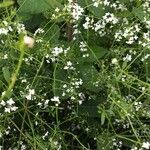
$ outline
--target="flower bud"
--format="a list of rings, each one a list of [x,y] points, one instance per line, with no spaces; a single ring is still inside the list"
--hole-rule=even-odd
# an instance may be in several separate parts
[[[28,48],[32,48],[34,45],[35,40],[33,38],[26,35],[25,37],[24,35],[24,44],[27,45]]]

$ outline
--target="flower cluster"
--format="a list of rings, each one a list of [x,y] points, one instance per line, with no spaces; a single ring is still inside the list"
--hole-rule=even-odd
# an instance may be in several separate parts
[[[25,95],[25,98],[28,100],[32,100],[32,99],[35,94],[35,90],[33,89],[29,89],[27,95]]]
[[[82,51],[82,56],[83,58],[88,57],[89,57],[89,52],[88,54],[87,50],[88,52],[87,45],[86,43],[82,41],[82,43],[81,41],[79,46],[80,48],[81,53]]]
[[[84,9],[75,2],[72,1],[74,0],[69,0],[69,3],[67,7],[68,12],[70,13],[74,22],[79,20],[82,15],[83,15],[84,11]]]
[[[69,47],[65,49],[62,48],[64,47],[55,47],[51,49],[51,55],[46,55],[46,58],[49,58],[49,56],[53,63],[54,62],[55,62],[60,55],[63,54],[65,56],[70,49]]]
[[[4,108],[4,112],[9,113],[10,113],[17,110],[19,108],[15,106],[15,102],[11,97],[10,99],[6,101],[2,100],[0,103],[0,108]],[[1,113],[1,115],[2,115],[2,114]]]
[[[42,10],[35,10],[33,5],[31,12],[27,14],[31,19],[24,21],[25,25],[18,21],[18,17],[14,17],[11,21],[11,17],[5,18],[0,22],[0,68],[2,68],[0,76],[0,91],[2,94],[0,100],[0,144],[0,149],[45,149],[117,149],[146,150],[150,149],[150,126],[148,121],[150,118],[149,104],[150,94],[149,62],[150,54],[149,50],[150,46],[150,30],[149,12],[150,0],[137,1],[109,0],[67,0],[50,3],[52,7],[46,7],[46,11]],[[42,21],[34,21],[37,16],[40,16]],[[16,74],[16,81],[11,80],[14,74]],[[48,4],[41,1],[43,7]],[[27,6],[27,0],[22,7]],[[41,12],[36,14],[32,16],[33,12]],[[33,16],[33,21],[33,25],[30,24]],[[30,31],[25,30],[30,28]],[[130,144],[127,144],[128,140]]]

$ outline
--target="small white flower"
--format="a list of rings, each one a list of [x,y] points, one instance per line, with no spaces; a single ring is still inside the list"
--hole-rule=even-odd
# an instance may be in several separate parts
[[[20,82],[25,83],[28,81],[25,79],[24,79]]]
[[[15,25],[17,25],[17,32],[20,33],[26,33],[25,27],[24,24],[19,23]]]
[[[8,55],[6,53],[3,58],[3,59],[7,59],[8,57]]]
[[[30,95],[26,95],[26,99],[29,100],[33,99],[31,98],[33,97],[29,94]]]
[[[142,148],[149,149],[150,149],[150,142],[143,142],[142,147]]]
[[[79,105],[81,105],[83,101],[81,100],[77,101],[79,102]]]
[[[53,96],[55,97],[51,98],[51,101],[58,102],[60,101],[58,96]]]
[[[25,96],[27,100],[31,100],[33,95],[35,94],[35,90],[33,89],[29,89],[29,93]]]
[[[126,57],[123,58],[123,60],[128,62],[132,60],[132,56],[128,54],[127,53]]]
[[[67,84],[65,84],[64,83],[63,88],[66,88],[67,86]]]
[[[11,111],[16,111],[18,108],[19,107],[13,106],[9,109],[11,109]]]
[[[35,37],[38,33],[41,34],[39,33],[44,33],[44,30],[41,28],[39,28],[35,31],[34,35]]]
[[[10,113],[11,111],[11,109],[7,107],[6,106],[4,112],[6,112]]]
[[[119,61],[115,58],[112,59],[112,64],[117,64],[118,62]]]
[[[69,60],[64,68],[65,70],[69,69],[72,70],[76,69],[72,66],[72,62],[70,61]]]
[[[5,106],[6,105],[5,101],[2,100],[0,104],[0,105]]]
[[[9,31],[9,30],[4,28],[0,28],[0,36],[2,34],[7,35]]]
[[[55,12],[59,12],[61,10],[57,7],[55,10]]]
[[[8,26],[8,22],[7,21],[3,21],[3,24],[6,26]]]
[[[0,145],[0,150],[4,149],[2,148],[4,147]]]
[[[34,95],[35,94],[35,90],[33,89],[29,89],[29,93],[30,95]]]
[[[6,103],[11,106],[12,105],[15,103],[12,98],[10,99],[6,102]]]
[[[60,54],[63,53],[63,48],[61,47],[55,47],[52,49],[52,53],[54,57],[56,57]]]

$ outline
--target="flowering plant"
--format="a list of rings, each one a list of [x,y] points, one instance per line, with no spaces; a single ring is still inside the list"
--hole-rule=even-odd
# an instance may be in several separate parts
[[[150,8],[150,0],[111,0],[50,0],[52,1],[44,0],[18,0],[17,4],[4,2],[0,4],[1,15],[0,30],[0,67],[1,68],[0,81],[0,149],[10,149],[8,150],[25,149],[52,150],[74,149],[123,150],[121,149],[140,150],[150,149],[150,124],[149,126],[150,113],[149,109],[150,103],[150,63],[149,59],[150,55]]]

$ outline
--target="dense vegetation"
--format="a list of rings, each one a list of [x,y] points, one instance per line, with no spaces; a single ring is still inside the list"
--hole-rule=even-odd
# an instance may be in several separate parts
[[[150,45],[150,0],[14,0],[1,0],[0,5],[0,150],[97,150],[143,150],[150,149]]]

